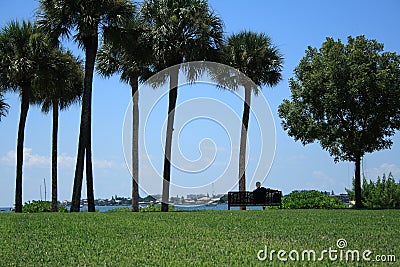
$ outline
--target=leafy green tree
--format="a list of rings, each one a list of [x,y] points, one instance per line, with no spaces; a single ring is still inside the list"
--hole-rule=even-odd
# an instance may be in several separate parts
[[[279,115],[282,119],[282,127],[297,141],[301,141],[303,145],[319,141],[323,149],[327,150],[337,161],[342,160],[355,162],[355,193],[356,207],[362,207],[361,193],[360,163],[363,156],[367,153],[391,147],[392,143],[391,137],[400,126],[400,57],[394,53],[383,52],[384,45],[374,40],[367,40],[363,35],[355,38],[348,37],[348,43],[344,44],[339,40],[327,38],[320,49],[309,47],[304,57],[294,71],[294,78],[290,78],[291,100],[284,100],[279,107]]]
[[[80,203],[85,157],[86,155],[86,171],[88,211],[95,212],[93,184],[92,159],[91,150],[92,85],[96,58],[97,55],[99,35],[105,28],[118,25],[130,17],[133,11],[133,6],[131,2],[127,0],[40,0],[39,17],[38,22],[41,28],[47,31],[54,41],[61,37],[71,38],[71,32],[75,32],[74,39],[81,46],[85,52],[85,61],[84,90],[82,98],[82,107],[78,151],[71,206],[71,211],[76,212],[80,211]]]
[[[362,203],[366,208],[379,209],[383,209],[400,208],[400,182],[396,183],[396,181],[391,172],[387,178],[385,173],[382,178],[378,177],[376,182],[370,180],[368,183],[367,178],[363,177],[362,188]],[[353,201],[355,198],[355,179],[353,179],[353,189],[345,189]]]
[[[97,61],[97,71],[105,77],[109,77],[116,73],[120,73],[120,79],[131,86],[133,112],[132,133],[132,211],[139,212],[139,152],[138,148],[139,134],[139,94],[138,90],[139,82],[147,79],[151,75],[150,65],[153,60],[153,54],[150,43],[151,39],[147,38],[146,31],[142,23],[136,14],[132,14],[131,19],[127,20],[122,26],[110,29],[105,33],[103,45],[99,51]]]
[[[326,195],[320,192],[315,190],[309,191],[293,191],[288,195],[283,197],[282,204],[283,208],[292,209],[316,209],[337,208],[344,208],[345,204],[341,200],[336,197]]]
[[[65,52],[56,46],[47,59],[42,62],[43,66],[40,71],[42,76],[46,78],[40,86],[39,90],[35,91],[34,97],[37,104],[41,105],[43,113],[47,113],[52,109],[52,211],[56,212],[58,208],[57,189],[57,181],[58,131],[59,110],[65,110],[71,105],[80,101],[83,90],[83,73],[81,63],[69,51]]]
[[[239,191],[246,191],[246,176],[245,178],[246,160],[247,134],[248,128],[252,93],[257,95],[261,86],[267,85],[272,87],[278,84],[281,79],[281,75],[283,59],[277,47],[273,45],[270,37],[262,33],[256,33],[248,31],[243,31],[236,34],[232,34],[227,40],[227,42],[223,49],[222,62],[240,71],[253,81],[256,87],[251,84],[247,83],[245,79],[231,77],[236,84],[231,81],[226,81],[227,85],[234,88],[238,86],[243,86],[245,90],[245,97],[242,120],[240,145],[239,160]],[[247,207],[241,207],[242,210]]]
[[[223,39],[223,25],[221,19],[214,13],[210,9],[206,0],[145,0],[142,5],[141,10],[146,27],[151,31],[149,35],[152,39],[152,47],[154,55],[156,59],[153,64],[154,71],[159,71],[172,66],[183,63],[193,61],[209,60],[212,61],[217,58]],[[178,81],[179,67],[175,67],[171,72],[169,79],[169,100],[165,150],[164,159],[163,180],[162,203],[162,211],[168,211],[169,189],[171,165],[170,161],[171,157],[172,136],[178,88]],[[187,71],[189,79],[194,77],[201,70]]]
[[[15,212],[22,212],[22,187],[23,165],[23,151],[25,132],[25,126],[30,103],[33,98],[33,93],[37,86],[39,78],[43,78],[38,74],[43,61],[48,55],[48,41],[46,37],[38,31],[36,27],[31,22],[23,21],[21,23],[16,21],[11,21],[0,31],[0,86],[2,90],[13,91],[19,93],[21,100],[20,116],[19,121],[17,141],[16,189],[15,190]]]
[[[1,122],[1,118],[6,116],[8,113],[9,106],[5,101],[2,94],[0,92],[0,120]]]

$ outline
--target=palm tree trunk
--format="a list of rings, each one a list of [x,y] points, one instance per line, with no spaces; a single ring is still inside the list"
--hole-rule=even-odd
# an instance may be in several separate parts
[[[139,160],[138,155],[139,151],[138,147],[139,137],[139,106],[138,108],[139,103],[138,80],[138,75],[134,75],[130,80],[132,91],[133,121],[132,124],[132,212],[139,212]]]
[[[84,132],[86,127],[84,126],[83,113],[83,103],[82,105],[82,110],[80,130],[79,140],[78,147],[77,163],[76,164],[74,181],[73,188],[73,192],[70,210],[72,212],[79,212],[80,210],[80,202],[82,186],[83,177],[84,161],[84,157],[86,144],[86,140],[83,136],[83,132]],[[84,99],[82,102],[85,103]],[[85,98],[84,96],[83,99]]]
[[[96,36],[92,37],[90,43],[89,48],[87,48],[87,52],[85,64],[85,81],[87,75],[87,85],[84,86],[89,88],[88,93],[89,94],[88,99],[89,99],[87,109],[88,116],[87,127],[87,132],[86,155],[86,175],[87,189],[88,211],[91,212],[95,212],[94,193],[93,177],[92,160],[92,151],[91,147],[92,141],[91,129],[92,113],[92,88],[94,72],[96,58],[98,46],[98,37],[96,33]]]
[[[161,211],[166,213],[168,210],[169,195],[170,177],[171,164],[170,161],[171,157],[172,139],[174,120],[175,114],[175,110],[177,98],[178,82],[179,68],[174,68],[170,76],[169,104],[168,111],[168,116],[166,137],[164,161],[163,180],[162,202]]]
[[[362,200],[361,183],[361,174],[360,170],[361,162],[361,157],[358,153],[356,156],[355,163],[355,204],[356,208],[363,208]]]
[[[91,144],[91,126],[88,126],[88,130],[87,139],[88,137],[86,148],[86,174],[87,192],[88,208],[88,212],[95,212],[94,192],[93,179],[92,161]],[[89,124],[91,124],[91,114],[89,114]]]
[[[245,175],[246,167],[246,155],[247,137],[247,133],[248,129],[249,119],[251,100],[251,88],[245,86],[245,98],[242,118],[241,137],[240,141],[239,162],[239,191],[246,191],[246,179]],[[241,206],[240,209],[242,210],[246,210],[246,206]]]
[[[92,161],[91,146],[91,140],[88,140],[86,148],[86,172],[87,192],[88,208],[88,212],[95,212],[94,190],[93,179]],[[91,138],[91,129],[87,130],[89,131],[88,138],[92,139]]]
[[[22,212],[22,192],[23,158],[24,134],[25,129],[26,121],[29,108],[29,98],[31,89],[27,86],[22,88],[21,87],[22,92],[21,101],[21,107],[19,123],[18,131],[17,144],[17,156],[16,177],[15,200],[15,212]]]
[[[85,53],[86,57],[85,64],[84,90],[82,100],[82,106],[80,130],[77,159],[73,189],[73,193],[71,207],[71,212],[80,212],[80,203],[83,175],[85,156],[85,150],[86,152],[86,177],[87,185],[88,207],[88,211],[95,211],[94,202],[93,177],[92,169],[91,150],[91,112],[92,90],[92,85],[96,54],[97,54],[98,41],[97,31],[85,44]]]
[[[57,100],[54,100],[52,104],[53,110],[52,141],[52,211],[57,213],[58,209],[57,188],[57,161],[58,149],[57,145],[58,141],[58,117],[59,113],[58,102]]]

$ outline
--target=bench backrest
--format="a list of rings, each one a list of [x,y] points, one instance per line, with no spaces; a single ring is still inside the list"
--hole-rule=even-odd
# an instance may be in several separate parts
[[[281,206],[282,191],[268,189],[260,194],[246,191],[236,192],[228,192],[228,206]]]

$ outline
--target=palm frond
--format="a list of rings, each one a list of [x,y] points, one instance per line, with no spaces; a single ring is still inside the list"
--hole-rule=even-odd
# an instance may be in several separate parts
[[[9,106],[5,101],[2,94],[0,94],[0,122],[3,116],[4,117],[8,114]]]
[[[12,90],[20,93],[23,89],[31,86],[33,80],[37,79],[37,73],[38,69],[41,65],[43,59],[47,56],[49,49],[48,40],[31,22],[27,21],[17,22],[19,21],[11,21],[0,31],[0,85],[3,90]]]
[[[147,31],[143,26],[143,24],[139,17],[134,13],[132,13],[129,19],[118,25],[110,25],[104,29],[104,38],[102,46],[98,54],[96,69],[98,73],[106,77],[108,77],[116,73],[120,74],[121,81],[130,84],[132,79],[137,79],[138,76],[141,81],[144,81],[150,77],[153,73],[154,68],[152,64],[154,60],[151,41],[148,37]]]
[[[141,6],[141,14],[145,25],[149,30],[149,36],[153,40],[152,44],[155,57],[154,69],[159,70],[185,62],[207,60],[212,61],[217,60],[218,50],[222,46],[223,38],[223,25],[222,20],[211,11],[208,5],[207,1],[201,0],[149,0],[143,2]],[[194,78],[199,74],[195,71],[191,70],[187,72],[189,80]]]
[[[94,35],[98,33],[110,25],[119,25],[129,18],[134,9],[133,4],[127,0],[40,0],[40,5],[38,11],[38,26],[51,35],[52,40],[58,41],[60,37],[72,38],[71,33],[75,31],[74,39],[81,47],[85,48],[86,41]]]
[[[55,101],[61,110],[68,108],[72,104],[80,102],[83,91],[83,71],[82,62],[78,59],[74,57],[70,51],[65,51],[59,48],[55,48],[52,52],[46,59],[40,70],[38,77],[35,81],[34,86],[34,95],[33,102],[36,104],[41,105],[42,111],[46,113],[49,112]]]
[[[272,44],[271,38],[263,33],[256,33],[248,31],[243,31],[236,34],[231,35],[227,40],[223,49],[222,62],[232,67],[237,69],[242,73],[249,77],[258,87],[253,87],[253,91],[256,95],[258,92],[258,88],[264,85],[273,86],[277,84],[282,79],[281,75],[283,60],[278,48]],[[239,82],[240,86],[242,80],[239,76],[237,79],[231,79],[232,82]],[[230,85],[236,88],[238,85]]]

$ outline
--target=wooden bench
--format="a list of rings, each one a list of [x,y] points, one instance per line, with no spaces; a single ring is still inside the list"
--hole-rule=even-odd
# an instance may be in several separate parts
[[[267,189],[265,193],[265,198],[263,193],[261,196],[261,199],[259,194],[255,197],[253,192],[244,191],[242,192],[228,192],[228,209],[229,211],[231,206],[277,206],[282,207],[281,198],[282,200],[282,192],[277,190]]]

